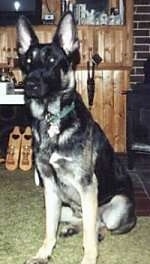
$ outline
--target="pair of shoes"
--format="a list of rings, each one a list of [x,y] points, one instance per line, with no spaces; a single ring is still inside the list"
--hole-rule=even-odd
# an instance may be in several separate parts
[[[5,166],[7,170],[12,171],[18,168],[18,165],[20,169],[26,171],[30,170],[32,166],[32,132],[30,127],[29,126],[27,127],[26,128],[23,134],[22,135],[18,126],[15,126],[13,130],[10,134],[9,137],[8,148],[6,158]]]

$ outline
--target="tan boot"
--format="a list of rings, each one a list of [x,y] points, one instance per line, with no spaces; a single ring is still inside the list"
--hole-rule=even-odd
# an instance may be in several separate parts
[[[20,130],[18,126],[15,126],[12,132],[10,133],[9,138],[7,152],[5,164],[6,169],[10,171],[17,169],[18,165],[20,151],[21,141],[21,135]]]
[[[22,135],[21,146],[20,155],[19,168],[24,171],[27,171],[31,169],[32,167],[32,132],[31,127],[27,126],[23,134]]]

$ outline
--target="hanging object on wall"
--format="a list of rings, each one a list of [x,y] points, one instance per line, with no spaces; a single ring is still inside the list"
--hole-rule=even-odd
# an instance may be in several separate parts
[[[102,59],[98,53],[97,55],[97,53],[92,56],[91,55],[91,51],[89,51],[89,59],[87,63],[87,75],[88,73],[87,82],[87,88],[88,98],[89,110],[91,110],[93,103],[95,91],[95,66],[99,64],[102,60]]]
[[[43,0],[42,7],[42,23],[45,24],[54,24],[55,20],[55,16],[54,12],[50,9],[48,5],[47,0],[45,0],[44,2]]]

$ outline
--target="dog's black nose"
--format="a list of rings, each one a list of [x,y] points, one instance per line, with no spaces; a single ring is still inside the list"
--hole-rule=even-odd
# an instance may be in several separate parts
[[[25,94],[28,96],[38,96],[39,91],[39,87],[38,86],[35,82],[29,81],[28,80],[25,84]]]
[[[38,87],[34,82],[30,81],[29,80],[26,84],[26,87],[31,90],[35,91],[39,88]]]

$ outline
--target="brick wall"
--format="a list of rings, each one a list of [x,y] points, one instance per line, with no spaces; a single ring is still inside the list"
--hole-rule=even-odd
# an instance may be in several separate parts
[[[139,82],[143,82],[144,78],[143,65],[146,60],[149,55],[150,57],[150,0],[134,0],[134,16],[133,21],[134,19],[133,26],[133,68],[131,73],[130,80],[131,85]]]

